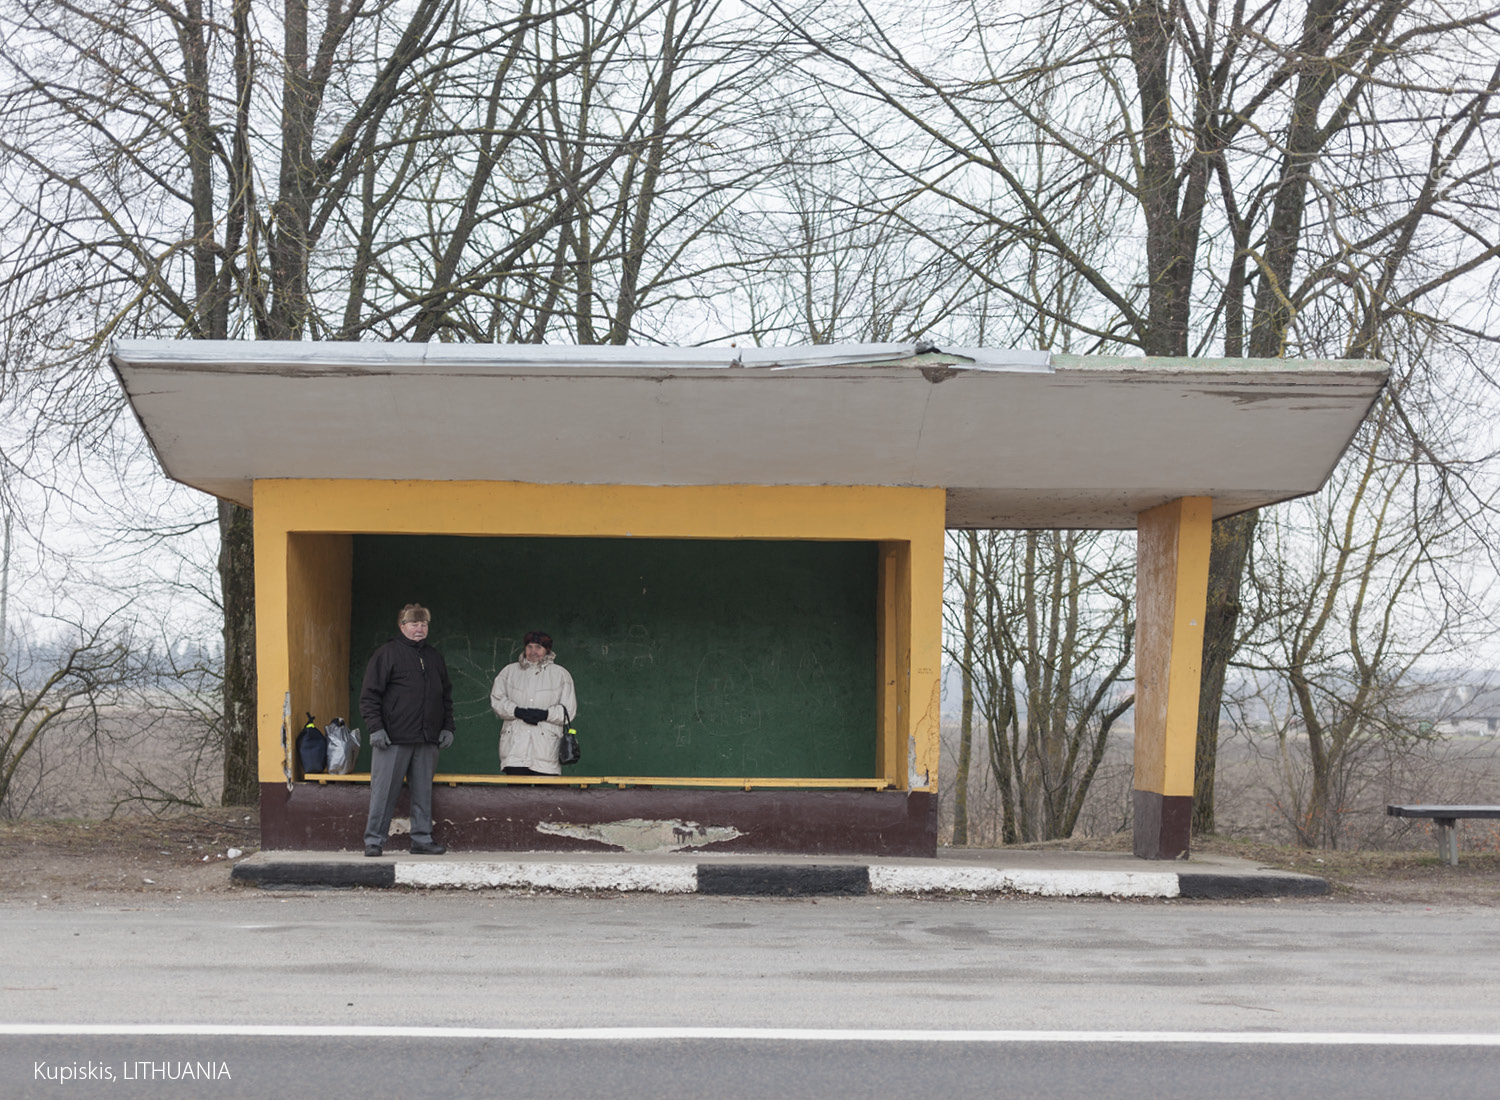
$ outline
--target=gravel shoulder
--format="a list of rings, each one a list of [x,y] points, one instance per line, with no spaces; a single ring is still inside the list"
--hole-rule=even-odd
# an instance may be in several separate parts
[[[229,884],[229,864],[258,849],[259,822],[255,808],[233,807],[160,816],[103,820],[28,820],[0,823],[0,900],[43,902],[105,900],[107,895],[151,895],[170,898],[246,892]],[[1432,851],[1312,851],[1283,846],[1211,837],[1195,841],[1195,853],[1242,858],[1270,868],[1316,875],[1328,879],[1334,889],[1325,898],[1302,901],[1307,904],[1370,903],[1500,907],[1500,853],[1486,850],[1461,851],[1457,868],[1440,863],[1434,846]],[[1129,851],[1128,835],[1024,846],[1068,850]]]

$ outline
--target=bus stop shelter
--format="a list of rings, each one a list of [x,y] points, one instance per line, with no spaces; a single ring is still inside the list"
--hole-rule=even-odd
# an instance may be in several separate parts
[[[454,682],[457,741],[440,759],[433,818],[449,846],[496,850],[685,849],[930,856],[936,847],[945,530],[959,528],[1133,528],[1138,532],[1134,845],[1144,859],[1187,855],[1211,521],[1318,490],[1333,469],[1388,376],[1379,362],[1123,358],[902,344],[739,349],[283,342],[119,341],[111,363],[168,477],[254,509],[261,829],[264,848],[358,848],[368,799],[367,748],[352,774],[303,776],[290,743],[307,714],[355,723],[363,666],[407,601],[426,604]],[[578,686],[583,760],[556,779],[501,776],[489,685],[530,629],[546,629]]]

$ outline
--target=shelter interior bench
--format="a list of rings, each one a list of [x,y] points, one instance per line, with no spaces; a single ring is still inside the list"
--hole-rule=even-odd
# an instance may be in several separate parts
[[[1439,858],[1455,867],[1458,862],[1458,848],[1456,824],[1459,818],[1478,819],[1500,819],[1500,805],[1387,805],[1388,816],[1432,819],[1438,827]]]

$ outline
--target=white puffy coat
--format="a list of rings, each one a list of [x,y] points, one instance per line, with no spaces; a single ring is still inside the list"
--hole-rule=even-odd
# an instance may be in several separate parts
[[[572,677],[549,653],[538,662],[531,662],[524,659],[506,666],[495,679],[490,698],[492,709],[503,721],[498,751],[502,767],[523,767],[545,774],[562,774],[558,761],[558,745],[567,722],[576,716],[576,695]],[[548,720],[532,726],[514,717],[516,708],[546,708]]]

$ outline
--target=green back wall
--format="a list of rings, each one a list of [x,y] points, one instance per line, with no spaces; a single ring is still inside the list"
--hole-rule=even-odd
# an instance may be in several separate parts
[[[552,633],[557,659],[576,680],[583,761],[567,771],[585,775],[868,777],[875,776],[877,551],[874,543],[357,535],[354,539],[350,722],[362,727],[357,704],[365,665],[374,649],[396,634],[395,616],[405,602],[421,602],[433,612],[430,642],[444,654],[453,683],[457,740],[438,765],[444,773],[498,773],[499,719],[489,710],[489,689],[497,672],[518,656],[525,631],[538,628]]]

